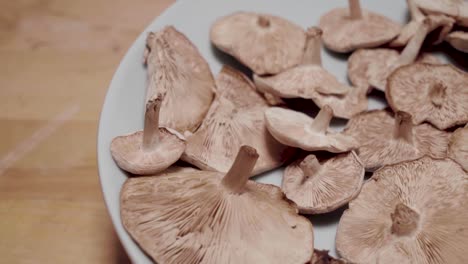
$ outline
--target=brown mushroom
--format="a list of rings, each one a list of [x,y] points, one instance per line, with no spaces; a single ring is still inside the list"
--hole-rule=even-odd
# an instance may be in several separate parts
[[[296,203],[301,213],[306,214],[318,214],[330,212],[344,205],[357,196],[361,188],[363,182],[365,171],[363,166],[359,159],[354,152],[348,152],[320,162],[315,155],[311,154],[291,164],[285,169],[282,182],[282,190],[288,198]]]
[[[184,151],[186,145],[181,135],[168,129],[159,126],[159,114],[163,99],[163,95],[159,93],[156,98],[148,102],[146,106],[144,129],[135,133],[123,136],[119,136],[113,139],[110,146],[110,150],[113,158],[119,167],[124,170],[137,175],[145,175],[158,173],[164,170],[176,162],[180,157]]]
[[[335,153],[345,152],[354,149],[358,146],[357,142],[353,139],[340,133],[330,132],[328,128],[333,115],[333,110],[328,106],[324,106],[314,119],[302,113],[287,109],[276,107],[271,107],[265,111],[265,120],[268,130],[274,138],[285,145],[300,148],[307,151],[312,151],[323,150]]]
[[[454,31],[447,35],[446,39],[445,39],[450,45],[456,49],[465,53],[468,53],[468,32],[460,31]]]
[[[359,48],[367,48],[376,47],[386,43],[392,40],[400,33],[401,27],[399,24],[379,14],[367,10],[361,9],[359,0],[348,0],[349,8],[337,8],[330,11],[323,15],[320,19],[319,26],[324,31],[323,38],[324,43],[327,48],[334,51],[343,53],[352,51]]]
[[[357,87],[350,87],[349,91],[346,95],[342,95],[324,94],[318,93],[316,97],[312,100],[318,107],[322,108],[327,104],[333,111],[333,116],[341,118],[348,119],[359,113],[366,111],[368,107],[367,93],[367,89],[364,87],[355,86]]]
[[[292,149],[285,146],[276,141],[266,130],[263,112],[268,106],[264,98],[255,91],[255,87],[249,79],[237,70],[224,66],[217,78],[216,82],[218,89],[218,94],[199,130],[187,138],[187,147],[181,159],[205,170],[214,170],[222,172],[227,172],[233,161],[241,145],[250,145],[255,147],[261,156],[253,172],[252,176],[278,167],[293,154]]]
[[[219,49],[229,54],[248,67],[255,73],[260,75],[265,74],[275,74],[301,63],[303,55],[306,38],[304,30],[297,25],[283,18],[271,15],[248,12],[237,12],[221,18],[216,21],[211,28],[210,34],[211,42]]]
[[[199,126],[207,112],[214,97],[215,85],[214,81],[210,68],[197,49],[186,36],[181,33],[171,26],[168,26],[158,32],[149,34],[147,40],[147,45],[145,53],[145,60],[148,70],[148,83],[147,99],[151,100],[159,93],[166,93],[166,97],[161,108],[161,112],[160,121],[162,126],[175,129],[181,133],[187,131],[194,132]]]
[[[227,173],[204,171],[166,174],[156,177],[131,178],[126,181],[121,192],[121,216],[124,227],[147,254],[157,263],[205,263],[209,264],[230,263],[252,263],[267,264],[306,263],[311,259],[313,252],[313,229],[309,220],[297,214],[297,210],[293,203],[287,200],[279,188],[275,186],[248,181],[258,156],[254,148],[242,146],[233,164]]]
[[[462,166],[464,170],[468,172],[468,124],[465,127],[457,129],[452,135],[449,140],[448,153],[448,157],[449,157],[458,163]]]
[[[446,129],[453,126],[468,123],[468,74],[448,64],[444,65],[435,65],[419,63],[402,67],[397,70],[390,76],[387,88],[387,101],[394,111],[404,111],[410,113],[413,117],[413,123],[418,124],[426,121],[441,129]]]
[[[358,142],[359,146],[356,152],[367,170],[373,170],[385,165],[393,164],[404,161],[417,159],[425,155],[429,155],[438,158],[442,158],[446,156],[449,133],[438,130],[428,124],[422,124],[417,126],[413,125],[411,115],[404,112],[397,112],[394,118],[390,112],[383,110],[375,110],[360,114],[350,119],[344,131],[344,135],[351,136]]]
[[[405,162],[385,167],[375,172],[371,179],[365,183],[358,197],[349,203],[349,208],[344,213],[339,222],[336,239],[336,247],[339,254],[345,259],[353,263],[376,263],[383,264],[406,263],[468,263],[468,257],[466,253],[468,239],[468,176],[459,165],[449,159],[437,160],[425,157],[418,160]]]
[[[418,29],[423,22],[426,17],[418,7],[415,2],[415,0],[407,0],[409,11],[411,15],[411,21],[404,26],[396,39],[389,43],[389,46],[394,47],[402,47],[407,45],[409,41],[416,33]],[[455,20],[448,17],[444,15],[431,15],[433,19],[438,21],[438,25],[441,29],[438,31],[436,40],[434,40],[432,44],[437,44],[441,43],[450,31],[452,30]]]
[[[436,26],[436,22],[433,17],[429,17],[424,20],[416,34],[413,37],[408,44],[400,54],[393,50],[385,49],[364,49],[356,51],[350,56],[348,64],[348,74],[351,81],[354,85],[367,87],[368,91],[372,88],[377,88],[378,90],[385,91],[388,76],[397,68],[414,62],[417,58],[422,45],[427,34]],[[419,60],[434,61],[433,57],[422,56]]]
[[[343,95],[349,91],[349,87],[340,83],[336,78],[322,67],[321,62],[321,40],[322,30],[316,27],[312,27],[307,30],[307,43],[302,63],[304,64],[286,70],[276,75],[270,76],[260,76],[254,73],[254,82],[259,90],[273,94],[282,98],[300,98],[311,99],[317,97],[317,93]]]
[[[463,0],[415,0],[416,5],[426,14],[441,14],[445,15],[450,16],[456,19],[458,24],[462,26],[468,26],[468,3]]]
[[[346,262],[345,261],[341,259],[337,259],[332,257],[328,254],[328,250],[322,250],[314,249],[313,257],[311,261],[310,260],[310,264],[346,264]]]

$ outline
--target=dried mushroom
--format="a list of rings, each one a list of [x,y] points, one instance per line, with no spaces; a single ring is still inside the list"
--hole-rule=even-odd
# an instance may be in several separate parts
[[[468,122],[468,74],[448,64],[444,65],[435,65],[419,63],[402,67],[395,71],[389,78],[386,97],[390,105],[394,111],[404,111],[410,113],[413,117],[413,123],[418,124],[426,121],[441,129],[445,129],[457,125],[461,125]]]
[[[441,14],[453,17],[457,20],[457,24],[464,26],[468,26],[468,3],[463,0],[415,0],[416,5],[426,14]]]
[[[159,94],[155,99],[149,101],[146,106],[144,127],[143,131],[139,131],[131,134],[114,138],[111,143],[110,150],[113,158],[119,167],[124,170],[137,175],[145,175],[158,173],[164,170],[176,162],[180,157],[184,151],[186,143],[178,133],[159,126],[159,114],[163,99],[163,95]]]
[[[454,160],[462,166],[465,171],[468,171],[468,124],[464,128],[460,128],[455,131],[452,135],[449,141],[448,152],[449,157]]]
[[[158,263],[263,263],[267,264],[306,263],[311,259],[313,252],[313,235],[312,224],[305,218],[297,214],[297,210],[293,203],[287,200],[279,188],[275,186],[248,181],[258,156],[254,148],[242,146],[233,164],[227,173],[203,171],[179,173],[172,173],[156,177],[131,178],[126,181],[121,192],[121,216],[124,227],[147,254]]]
[[[329,131],[329,125],[333,115],[333,110],[328,106],[324,106],[314,119],[302,113],[287,109],[276,107],[271,107],[265,111],[265,119],[268,130],[275,139],[284,144],[290,146],[300,148],[304,150],[311,151],[323,150],[335,153],[347,152],[358,147],[357,142],[352,138],[339,133]]]
[[[320,162],[315,155],[310,154],[303,159],[295,162],[290,165],[285,169],[282,182],[282,190],[288,198],[296,203],[301,213],[306,214],[318,214],[330,212],[344,205],[357,196],[361,188],[363,182],[365,171],[362,164],[354,152],[350,152],[333,157],[330,159]]]
[[[422,12],[417,6],[414,0],[407,0],[409,11],[411,15],[411,21],[402,28],[402,30],[396,39],[388,44],[392,47],[402,47],[407,45],[409,41],[416,33],[426,17]],[[438,31],[437,38],[432,44],[437,44],[441,43],[450,31],[452,30],[455,20],[447,17],[444,15],[431,15],[434,19],[439,21],[438,27],[441,27],[440,31]]]
[[[334,76],[323,68],[321,64],[321,40],[322,30],[316,27],[312,27],[307,30],[307,41],[306,50],[304,53],[303,64],[286,70],[276,75],[270,76],[264,76],[254,75],[254,82],[259,90],[273,94],[282,98],[300,98],[311,99],[317,97],[319,93],[325,94],[344,95],[349,91],[349,87],[340,83]]]
[[[310,264],[346,264],[346,262],[345,261],[341,259],[337,259],[332,257],[328,254],[328,250],[322,250],[314,249],[313,257],[311,261],[310,260]]]
[[[303,56],[306,39],[305,33],[303,29],[297,25],[281,17],[266,14],[262,14],[250,12],[237,12],[221,18],[216,21],[211,28],[210,34],[211,42],[218,48],[234,57],[249,68],[255,73],[260,75],[267,74],[275,74],[294,66],[300,64]]]
[[[468,53],[468,32],[460,31],[454,31],[447,35],[446,39],[444,40],[446,41],[453,47],[460,51],[465,52],[463,53]]]
[[[186,149],[182,157],[183,160],[205,170],[214,170],[222,172],[227,172],[233,161],[241,145],[249,145],[256,148],[260,156],[259,160],[254,168],[252,176],[278,167],[293,154],[292,149],[285,146],[276,141],[268,132],[265,126],[264,113],[268,106],[262,96],[255,91],[255,87],[249,79],[237,70],[224,66],[218,76],[216,82],[218,89],[218,94],[201,126],[196,133],[188,137]]]
[[[358,197],[349,203],[349,209],[344,212],[339,224],[336,239],[337,250],[343,258],[353,263],[377,263],[381,264],[410,263],[468,263],[468,257],[466,250],[468,235],[468,175],[454,162],[448,159],[444,160],[435,160],[428,157],[385,167],[375,172],[371,179],[365,183]]]
[[[435,158],[443,158],[446,156],[449,133],[437,129],[428,124],[413,125],[412,118],[409,114],[401,111],[397,112],[394,118],[390,112],[383,110],[375,110],[360,114],[350,119],[343,133],[354,138],[358,142],[359,146],[357,150],[358,155],[367,170],[372,170],[385,165],[393,164],[404,161],[417,159],[425,155],[431,156]]]
[[[334,51],[343,53],[352,51],[361,48],[367,48],[376,47],[386,43],[392,40],[400,33],[401,27],[399,24],[381,15],[367,10],[361,9],[359,0],[348,0],[349,8],[337,8],[332,10],[321,16],[319,26],[324,31],[323,38],[324,43],[327,48]]]
[[[388,76],[397,68],[414,62],[418,56],[422,45],[428,33],[436,26],[436,22],[430,17],[424,20],[417,32],[399,55],[395,50],[383,49],[364,49],[354,52],[350,57],[348,63],[348,74],[351,81],[354,85],[367,87],[367,89],[376,88],[381,91],[385,91],[387,83]],[[420,56],[420,60],[435,61],[434,57]]]
[[[337,95],[317,94],[317,97],[313,99],[314,103],[321,108],[327,105],[333,110],[333,115],[340,118],[348,119],[359,113],[366,111],[368,106],[367,94],[367,90],[363,87],[351,87],[349,92],[345,95]]]
[[[165,93],[166,97],[161,108],[161,113],[160,120],[161,126],[173,128],[181,133],[187,131],[194,132],[198,127],[205,116],[214,97],[215,85],[211,71],[207,63],[196,48],[187,37],[171,26],[168,26],[156,33],[151,33],[148,35],[145,54],[145,60],[148,70],[148,83],[147,99],[151,100],[159,93]]]

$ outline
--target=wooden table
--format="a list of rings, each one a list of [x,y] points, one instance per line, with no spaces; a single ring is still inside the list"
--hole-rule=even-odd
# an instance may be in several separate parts
[[[128,259],[116,236],[102,198],[98,177],[96,161],[96,140],[98,120],[103,100],[112,75],[125,52],[142,29],[155,17],[171,4],[174,0],[78,0],[17,0],[11,1],[1,1],[0,8],[0,234],[0,263],[129,263]]]

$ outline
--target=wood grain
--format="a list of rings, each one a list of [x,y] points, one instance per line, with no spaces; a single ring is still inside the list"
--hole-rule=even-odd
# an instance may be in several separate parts
[[[125,52],[142,29],[155,17],[171,4],[174,0],[79,0],[20,0],[16,1],[2,1],[0,13],[0,130],[0,254],[2,263],[130,263],[115,234],[102,198],[96,166],[96,140],[98,119],[104,97],[112,75]]]

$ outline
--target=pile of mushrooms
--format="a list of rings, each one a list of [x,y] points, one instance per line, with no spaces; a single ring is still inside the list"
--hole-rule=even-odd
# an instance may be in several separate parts
[[[237,12],[220,18],[211,26],[210,39],[215,47],[233,57],[252,71],[251,77],[226,64],[214,79],[208,64],[186,36],[170,25],[148,35],[143,56],[148,76],[146,106],[142,131],[115,137],[110,143],[110,150],[117,166],[129,174],[121,190],[120,209],[123,226],[143,251],[157,263],[279,263],[321,264],[328,263],[468,263],[467,247],[468,239],[468,73],[442,61],[427,51],[427,47],[447,42],[460,51],[467,52],[468,3],[458,0],[407,0],[411,18],[407,25],[401,25],[380,14],[361,8],[359,0],[348,0],[349,7],[330,10],[320,18],[319,26],[303,28],[280,16],[250,12]],[[341,258],[330,257],[327,249],[315,249],[312,222],[304,216],[335,212],[342,213],[336,236],[336,248]],[[340,82],[321,62],[322,40],[325,47],[335,52],[349,53],[348,75],[352,85]],[[281,188],[248,180],[254,176],[284,166]],[[368,94],[373,87],[385,93],[386,109],[368,110]],[[344,131],[335,130],[332,125],[334,118],[347,119]],[[311,108],[299,111],[294,98],[307,102]],[[365,171],[373,175],[365,181]]]

